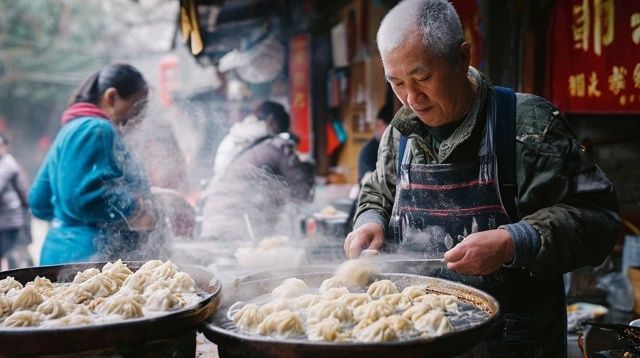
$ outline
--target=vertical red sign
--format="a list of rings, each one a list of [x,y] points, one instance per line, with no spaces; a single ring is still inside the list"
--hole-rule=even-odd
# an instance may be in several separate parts
[[[177,89],[178,85],[178,60],[176,56],[171,55],[163,57],[159,64],[159,94],[160,102],[163,106],[168,107],[172,105],[171,92]]]
[[[554,15],[551,31],[551,49],[549,58],[550,74],[550,98],[563,112],[584,113],[640,113],[640,1],[588,0],[564,0],[555,2]]]
[[[289,72],[292,131],[301,138],[298,150],[303,153],[310,153],[311,149],[311,139],[312,137],[310,112],[311,114],[310,90],[311,79],[310,75],[311,71],[310,64],[310,39],[308,34],[302,34],[291,38],[289,44]]]

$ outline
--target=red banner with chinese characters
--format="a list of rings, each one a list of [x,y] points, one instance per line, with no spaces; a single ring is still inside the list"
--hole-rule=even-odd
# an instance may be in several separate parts
[[[588,0],[559,0],[555,5],[550,36],[551,49],[549,58],[550,72],[550,98],[561,111],[568,113],[640,113],[640,1]]]
[[[311,149],[311,124],[310,115],[311,111],[310,94],[311,74],[310,63],[310,42],[309,35],[297,35],[289,40],[289,80],[290,84],[291,124],[292,131],[299,136],[300,140],[298,151],[302,153],[309,153]]]

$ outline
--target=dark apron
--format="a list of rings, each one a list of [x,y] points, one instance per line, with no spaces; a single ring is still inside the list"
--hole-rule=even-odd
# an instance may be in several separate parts
[[[487,112],[485,129],[477,160],[464,163],[426,164],[410,164],[410,151],[406,149],[401,160],[392,219],[392,226],[399,252],[415,257],[430,258],[442,258],[444,254],[471,233],[495,229],[499,226],[511,222],[502,203],[497,175],[497,164],[494,135],[495,129],[494,103]],[[552,280],[542,280],[532,277],[527,269],[511,269],[504,267],[489,276],[467,276],[445,269],[435,269],[424,274],[461,282],[483,290],[497,298],[501,306],[500,318],[486,342],[490,357],[566,357],[566,311],[562,276]]]

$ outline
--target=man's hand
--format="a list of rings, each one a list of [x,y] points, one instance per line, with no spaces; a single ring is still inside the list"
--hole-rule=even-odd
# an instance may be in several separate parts
[[[514,254],[513,242],[508,231],[500,229],[495,229],[471,234],[456,246],[450,250],[446,252],[444,258],[447,263],[447,268],[463,274],[472,275],[486,275],[494,272],[504,264],[513,260]]]
[[[384,240],[384,234],[382,228],[377,223],[367,223],[347,235],[344,244],[344,250],[348,259],[354,259],[359,257],[361,252],[365,249],[379,250],[383,246]]]

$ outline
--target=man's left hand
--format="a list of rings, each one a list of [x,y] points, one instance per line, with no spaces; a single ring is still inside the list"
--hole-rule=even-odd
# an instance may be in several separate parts
[[[456,246],[445,253],[444,258],[447,263],[448,269],[464,274],[471,275],[486,275],[494,272],[504,264],[513,260],[514,254],[513,242],[508,231],[500,229],[495,229],[471,234]]]

